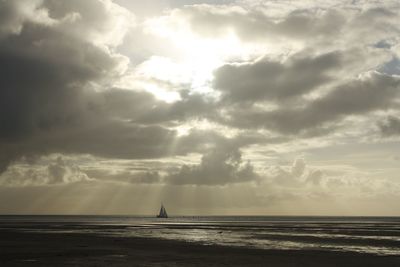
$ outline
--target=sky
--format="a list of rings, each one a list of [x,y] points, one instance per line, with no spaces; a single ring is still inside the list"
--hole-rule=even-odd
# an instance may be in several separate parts
[[[119,0],[0,0],[0,214],[114,214],[155,215],[162,201],[172,215],[400,215],[400,11],[400,3],[396,1],[345,1],[209,0],[205,1],[161,0],[141,1]]]

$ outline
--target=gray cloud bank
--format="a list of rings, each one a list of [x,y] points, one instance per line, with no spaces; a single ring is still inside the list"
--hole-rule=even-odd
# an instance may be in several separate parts
[[[388,76],[377,73],[371,73],[363,78],[354,80],[339,86],[325,95],[309,101],[305,106],[297,107],[283,107],[270,111],[264,111],[255,109],[241,110],[233,110],[229,120],[222,118],[227,123],[232,124],[238,127],[252,127],[254,128],[263,127],[287,134],[296,134],[304,130],[308,130],[334,122],[345,116],[364,114],[377,110],[385,110],[389,108],[394,104],[394,100],[399,96],[400,91],[400,78]]]

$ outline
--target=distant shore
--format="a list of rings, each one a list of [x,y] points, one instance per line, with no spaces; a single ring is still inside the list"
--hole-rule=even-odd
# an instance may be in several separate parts
[[[400,256],[377,256],[355,253],[348,253],[317,251],[262,250],[256,249],[219,246],[210,246],[178,241],[142,238],[100,236],[95,234],[65,233],[21,232],[14,229],[0,229],[0,266],[108,266],[238,266],[314,267],[332,266],[393,267],[400,267]]]

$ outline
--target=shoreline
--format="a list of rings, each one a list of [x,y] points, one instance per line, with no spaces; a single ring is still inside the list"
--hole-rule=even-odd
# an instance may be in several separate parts
[[[107,236],[89,233],[54,233],[26,232],[15,229],[4,229],[0,230],[0,266],[117,266],[256,266],[303,267],[359,266],[367,267],[384,266],[392,267],[400,266],[400,256],[381,256],[349,252],[341,252],[310,250],[272,250],[214,245],[205,245],[180,241],[151,238]]]

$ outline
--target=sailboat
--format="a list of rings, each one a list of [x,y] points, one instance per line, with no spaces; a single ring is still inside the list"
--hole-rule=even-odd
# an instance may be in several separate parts
[[[159,214],[158,213],[157,218],[168,218],[168,215],[164,206],[163,205],[162,203],[161,206]]]

